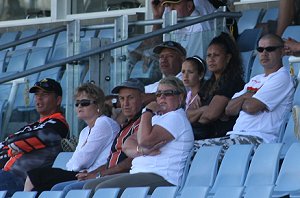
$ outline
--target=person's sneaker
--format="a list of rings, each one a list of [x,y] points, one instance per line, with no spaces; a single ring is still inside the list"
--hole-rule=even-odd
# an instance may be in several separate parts
[[[295,136],[298,138],[296,139],[300,139],[300,127],[299,129],[300,121],[300,106],[296,105],[294,107],[293,105],[292,112],[292,113],[294,121],[294,130]]]

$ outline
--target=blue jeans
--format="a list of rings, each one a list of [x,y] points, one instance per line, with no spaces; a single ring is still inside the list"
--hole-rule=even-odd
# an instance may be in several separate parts
[[[89,181],[89,180],[80,181],[76,180],[72,180],[74,181],[70,181],[59,183],[55,185],[51,188],[51,191],[63,191],[63,193],[62,197],[65,197],[67,193],[71,190],[78,189],[82,189],[85,183]]]
[[[4,171],[0,169],[0,191],[5,191],[6,189],[7,193],[6,196],[8,197],[12,196],[14,192],[19,191],[23,191],[24,187],[24,182],[26,181],[22,178],[9,171]]]

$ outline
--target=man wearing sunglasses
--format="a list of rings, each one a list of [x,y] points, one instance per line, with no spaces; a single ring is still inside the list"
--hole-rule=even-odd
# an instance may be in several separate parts
[[[26,125],[14,134],[10,135],[2,142],[3,146],[1,150],[2,155],[7,154],[8,160],[0,172],[0,190],[8,190],[7,195],[10,196],[16,191],[23,191],[25,179],[29,170],[36,168],[47,166],[51,166],[58,153],[62,151],[61,144],[61,140],[67,136],[69,129],[68,125],[64,117],[60,111],[60,106],[62,98],[62,89],[59,83],[52,79],[47,78],[37,82],[36,82],[34,86],[30,88],[29,92],[34,94],[36,111],[40,114],[40,118],[37,122]]]
[[[249,82],[245,85],[243,90],[235,94],[229,102],[226,108],[226,114],[230,116],[239,115],[233,128],[233,131],[228,132],[226,137],[219,138],[196,141],[199,147],[205,144],[214,145],[222,145],[225,149],[234,144],[253,144],[257,146],[261,143],[276,143],[279,137],[280,127],[282,126],[287,115],[291,110],[294,91],[294,84],[288,68],[282,64],[282,58],[284,54],[284,41],[278,36],[274,34],[267,34],[259,40],[257,49],[260,63],[264,69],[264,73],[251,78]]]

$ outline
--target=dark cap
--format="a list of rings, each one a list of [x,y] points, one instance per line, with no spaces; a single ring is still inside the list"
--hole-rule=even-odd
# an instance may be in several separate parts
[[[132,78],[125,80],[121,85],[119,85],[114,88],[113,87],[112,93],[117,94],[119,93],[120,89],[125,88],[137,89],[138,90],[143,93],[145,92],[144,85],[140,80]]]
[[[177,51],[179,53],[183,55],[184,56],[186,56],[186,52],[185,48],[180,45],[179,43],[172,41],[166,41],[161,44],[160,44],[153,49],[153,52],[157,54],[160,54],[163,49],[166,48],[172,49]]]
[[[57,94],[58,96],[62,96],[62,89],[60,83],[54,80],[49,78],[45,78],[35,83],[34,86],[30,88],[29,92],[31,93],[35,93],[38,89],[41,89],[48,92],[53,92]]]

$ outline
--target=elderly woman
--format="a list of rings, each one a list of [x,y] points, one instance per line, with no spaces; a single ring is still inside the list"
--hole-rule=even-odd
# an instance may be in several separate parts
[[[104,99],[104,92],[98,87],[90,82],[77,88],[75,95],[75,105],[78,118],[84,120],[87,125],[81,132],[79,138],[79,142],[73,155],[67,164],[67,170],[64,170],[56,168],[45,168],[35,169],[28,172],[28,176],[26,180],[24,190],[27,191],[34,190],[40,192],[46,190],[50,190],[52,186],[58,183],[71,180],[76,180],[79,172],[87,171],[88,172],[92,171],[102,165],[106,163],[107,157],[109,156],[110,148],[114,139],[120,128],[118,124],[112,119],[103,114],[105,110]]]
[[[156,102],[152,102],[147,105],[143,114],[142,114],[138,132],[130,136],[124,143],[123,150],[128,156],[133,158],[132,165],[130,173],[126,173],[117,175],[105,176],[96,185],[96,189],[101,188],[117,187],[121,188],[121,193],[126,187],[146,186],[150,186],[150,193],[158,186],[172,186],[180,183],[187,158],[193,146],[194,142],[192,129],[185,112],[184,107],[186,95],[186,91],[182,81],[175,77],[167,77],[162,79],[159,83],[158,89],[156,93]],[[84,188],[95,188],[95,182],[92,187],[88,182]]]
[[[239,50],[230,35],[226,33],[222,33],[217,37],[216,37],[211,41],[207,50],[207,56],[206,61],[208,69],[212,74],[210,78],[201,86],[199,94],[202,106],[196,109],[188,109],[187,112],[189,119],[193,127],[195,139],[204,139],[224,136],[226,132],[232,130],[234,124],[238,116],[231,117],[225,116],[225,108],[232,97],[235,93],[243,89],[244,84],[243,77],[243,73]]]

